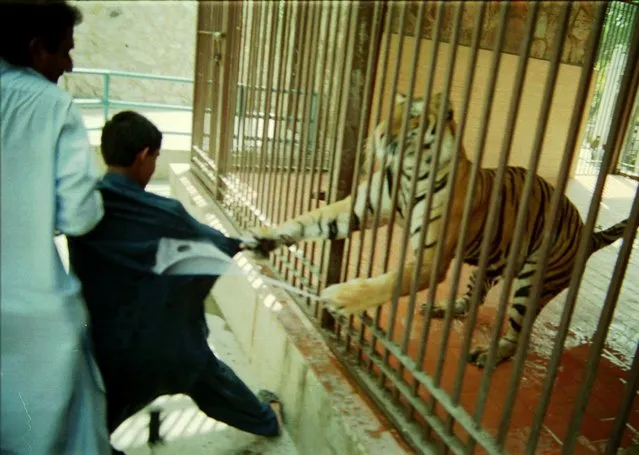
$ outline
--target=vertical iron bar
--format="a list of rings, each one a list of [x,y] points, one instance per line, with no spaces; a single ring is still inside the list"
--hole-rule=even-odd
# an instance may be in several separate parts
[[[324,23],[325,25],[323,37],[319,40],[325,44],[321,48],[321,55],[318,59],[320,63],[319,68],[315,70],[319,75],[317,86],[318,94],[318,98],[316,102],[316,113],[312,141],[312,151],[309,188],[311,193],[311,198],[308,199],[306,206],[306,211],[313,209],[318,208],[320,204],[320,193],[322,177],[321,161],[318,166],[318,158],[322,155],[319,149],[323,115],[325,90],[323,82],[325,77],[327,67],[330,35],[333,13],[333,6],[329,3],[321,3],[320,7],[327,10]],[[316,247],[315,243],[311,244],[305,242],[302,255],[307,258],[312,265],[314,265]],[[315,204],[312,204],[312,195],[316,177],[318,172]],[[315,277],[315,282],[319,288],[319,281],[320,277]]]
[[[301,194],[297,194],[300,190],[295,190],[294,200],[292,208],[292,213],[288,216],[295,216],[302,213],[304,201],[306,200],[310,201],[312,190],[307,191],[307,172],[309,149],[309,137],[312,132],[311,126],[313,121],[313,104],[315,93],[315,88],[317,67],[318,63],[317,54],[319,43],[318,37],[322,18],[322,10],[321,5],[310,4],[311,16],[310,22],[312,26],[310,31],[312,44],[309,54],[310,62],[306,63],[307,70],[306,77],[304,103],[302,122],[302,131],[300,137],[299,151],[300,155],[300,163],[298,167],[298,175],[302,172],[301,184]],[[294,269],[299,270],[302,276],[306,275],[307,269],[304,262],[300,262],[298,258],[298,254],[289,255],[289,259],[294,256],[294,262],[292,265]],[[304,283],[299,279],[299,286]]]
[[[225,7],[225,15],[223,32],[225,36],[224,44],[222,48],[222,56],[224,63],[222,70],[222,77],[220,89],[222,94],[220,106],[221,110],[220,123],[220,147],[222,167],[235,175],[231,178],[239,183],[237,191],[241,193],[241,183],[233,166],[227,163],[232,160],[234,133],[237,104],[237,85],[240,63],[239,45],[241,38],[241,3],[227,3]],[[247,217],[245,216],[240,220],[242,225],[245,229],[247,225]],[[240,205],[246,207],[243,201]]]
[[[463,253],[468,227],[468,222],[475,188],[482,161],[489,122],[492,111],[492,102],[494,95],[498,71],[501,58],[501,50],[505,35],[505,24],[509,6],[509,2],[502,2],[500,6],[500,15],[499,26],[494,46],[492,63],[487,85],[487,90],[484,101],[484,108],[482,114],[482,123],[480,129],[480,136],[476,148],[475,158],[472,165],[471,175],[466,194],[463,216],[456,251],[456,262],[451,289],[451,301],[456,296],[463,259]],[[419,368],[422,369],[426,352],[426,340],[430,323],[425,323],[420,338],[420,347],[416,362]],[[461,356],[456,377],[463,375],[463,356]],[[418,261],[414,275],[413,288],[416,288],[416,279],[422,261]],[[470,344],[470,335],[466,334],[465,340]],[[429,316],[429,307],[426,311],[427,319]],[[461,351],[466,353],[467,347]],[[467,327],[471,324],[467,321]],[[415,394],[418,391],[414,387]]]
[[[429,63],[429,71],[427,75],[422,100],[423,98],[424,108],[420,118],[417,136],[421,142],[425,133],[426,125],[428,118],[428,105],[430,104],[432,88],[439,50],[444,4],[439,2],[434,27],[435,30],[432,39],[431,51]],[[410,195],[410,208],[407,213],[412,213],[417,189],[417,184],[424,151],[423,147],[419,147],[414,174],[412,177]],[[409,296],[409,302],[415,302],[417,290],[416,283],[417,276],[423,256],[423,248],[419,248],[414,259],[416,267],[411,282],[411,290]],[[419,388],[419,382],[414,379],[411,389],[413,394],[416,395]],[[408,222],[404,232],[405,236],[404,245],[402,250],[405,251],[408,244],[408,238],[406,230],[410,224]],[[420,233],[419,243],[423,245],[425,237],[425,233]],[[428,183],[428,187],[432,188],[431,182],[434,178],[435,173],[431,173]],[[434,162],[439,159],[439,154],[435,150],[435,155],[431,161]],[[426,202],[427,205],[432,203],[430,197]],[[403,268],[400,268],[398,273],[403,274]],[[424,231],[424,222],[420,228]]]
[[[205,3],[198,3],[197,10],[196,62],[193,89],[193,106],[191,136],[191,146],[196,145],[200,148],[203,148],[204,121],[206,104],[206,96],[201,96],[206,94],[206,90],[208,86],[206,72],[203,67],[205,62],[204,43],[208,37],[202,33],[205,29],[204,25],[206,20],[205,13],[207,6]]]
[[[455,66],[458,47],[458,43],[461,20],[463,13],[463,7],[461,3],[456,3],[453,15],[455,18],[449,46],[450,46],[444,86],[441,92],[441,103],[439,107],[437,128],[433,152],[432,166],[429,177],[426,206],[420,234],[420,250],[424,249],[428,227],[431,221],[430,213],[432,208],[435,186],[442,146],[442,137],[446,123],[444,119],[446,110],[453,107],[448,105],[449,95],[452,83],[453,70]],[[440,255],[436,255],[433,262],[428,295],[434,299],[437,283],[438,274],[437,270],[440,265],[443,241],[440,235],[439,244]],[[416,298],[416,293],[409,302],[409,314],[412,320]],[[415,176],[419,175],[421,160],[417,162]],[[433,397],[431,395],[429,409],[433,410],[434,402]],[[451,173],[448,178],[447,186],[452,185]],[[434,380],[437,386],[439,381],[437,372]],[[446,228],[443,227],[441,232],[442,236]],[[421,268],[421,260],[416,266]],[[411,223],[407,223],[408,228]]]
[[[241,131],[241,142],[242,146],[237,148],[240,154],[240,168],[244,170],[245,179],[239,179],[245,181],[247,192],[245,201],[253,201],[250,193],[254,187],[248,180],[256,176],[254,163],[257,156],[256,136],[259,120],[254,120],[255,106],[256,78],[263,75],[262,64],[263,52],[256,52],[256,48],[264,41],[261,37],[263,26],[257,27],[258,17],[260,22],[269,16],[267,11],[261,12],[261,5],[256,5],[249,3],[247,8],[251,8],[251,29],[250,40],[247,40],[249,47],[248,52],[244,52],[244,69],[248,77],[244,78],[246,84],[242,92],[245,100]],[[244,214],[254,222],[256,216],[250,206],[245,206]],[[244,148],[247,130],[249,135],[249,142],[252,146]],[[245,126],[248,118],[248,128]]]
[[[241,24],[243,31],[241,35],[241,42],[237,52],[240,59],[240,65],[238,77],[238,88],[239,94],[237,114],[237,119],[234,123],[234,133],[237,137],[237,150],[240,155],[237,162],[241,168],[243,164],[246,160],[243,155],[245,155],[244,149],[244,124],[246,116],[246,103],[244,85],[244,76],[247,71],[248,64],[247,60],[248,56],[246,50],[248,39],[248,33],[249,31],[248,22],[250,11],[250,6],[246,5],[243,9]]]
[[[606,448],[606,455],[616,455],[616,450],[619,446],[633,405],[633,401],[636,399],[636,395],[639,388],[639,343],[636,348],[634,358],[624,393],[611,435]],[[638,200],[635,197],[635,202]]]
[[[585,263],[590,253],[590,240],[598,213],[606,178],[609,172],[612,157],[612,153],[605,153],[603,158],[602,169],[599,175],[594,189],[590,207],[580,241],[576,259],[561,318],[545,382],[541,401],[537,410],[536,420],[543,416],[543,410],[546,406],[555,377],[574,308],[579,287],[585,267]],[[611,126],[606,144],[611,144],[610,139],[616,138],[620,132],[618,121],[622,111],[622,105],[618,104],[614,109]],[[541,256],[533,283],[538,283],[545,272],[548,251],[542,251],[547,254]],[[632,76],[630,72],[626,72],[619,89],[618,99],[625,99],[629,87],[629,82]],[[629,56],[636,56],[639,38],[639,31],[635,30]],[[532,287],[533,297],[542,293],[538,285]],[[548,229],[552,227],[547,225],[546,239],[550,238]],[[559,183],[556,198],[560,190]],[[606,146],[608,152],[611,146]],[[596,23],[598,28],[600,23]]]
[[[293,85],[298,78],[299,63],[300,59],[298,45],[298,40],[303,39],[304,34],[303,29],[305,25],[305,4],[301,3],[292,4],[295,11],[294,30],[292,33],[292,42],[287,43],[288,49],[288,58],[287,62],[284,66],[285,70],[285,87],[282,91],[285,95],[285,102],[281,103],[280,108],[281,110],[279,114],[274,114],[279,117],[276,123],[275,144],[273,148],[276,164],[274,167],[274,189],[271,202],[270,211],[270,218],[276,224],[280,222],[280,212],[283,202],[282,192],[285,190],[284,185],[284,168],[286,160],[286,143],[287,127],[291,113],[292,101],[294,94]],[[283,265],[281,254],[278,254],[279,266],[280,272],[283,272]]]
[[[307,80],[309,67],[308,58],[308,48],[307,43],[312,27],[308,26],[311,4],[302,4],[299,38],[296,40],[299,47],[295,60],[295,81],[289,88],[289,99],[285,132],[284,155],[289,154],[287,168],[282,170],[286,175],[284,191],[284,203],[278,207],[277,223],[280,223],[289,217],[288,210],[289,210],[290,190],[292,178],[293,164],[295,157],[295,135],[297,131],[297,125],[300,102],[304,85]],[[296,180],[294,193],[298,192],[299,176],[299,168],[296,173]],[[286,137],[290,131],[291,136],[290,143]],[[287,249],[287,260],[290,260],[290,253]],[[297,150],[301,155],[301,150],[298,146]],[[288,273],[284,275],[287,277]]]
[[[385,95],[384,90],[386,86],[389,54],[391,35],[390,27],[392,23],[394,8],[392,4],[386,7],[387,11],[386,23],[389,28],[386,32],[385,40],[382,47],[384,52],[383,53],[381,68],[381,75],[377,92],[377,100],[373,116],[374,118],[371,128],[375,128],[379,124],[381,115],[382,105]],[[355,277],[360,277],[366,234],[366,230],[360,231],[360,243],[358,251],[358,259],[356,265]],[[368,161],[366,194],[366,199],[370,198],[373,171],[375,160],[373,156]],[[363,214],[362,223],[363,227],[368,225],[368,209]],[[376,85],[376,80],[372,85]]]
[[[321,160],[323,172],[317,183],[317,193],[319,196],[324,176],[324,171],[323,166],[327,159],[327,155],[330,162],[326,178],[327,182],[326,201],[328,203],[332,202],[330,191],[334,186],[334,172],[336,160],[336,150],[330,150],[327,145],[331,132],[336,130],[335,124],[337,116],[331,117],[331,106],[339,105],[339,89],[335,80],[334,72],[341,73],[341,69],[336,69],[336,65],[339,64],[337,51],[338,47],[337,42],[337,38],[341,30],[342,16],[349,11],[349,5],[343,3],[339,3],[335,15],[335,27],[332,35],[334,42],[331,55],[331,70],[328,79],[328,99],[324,113],[324,128],[322,131]],[[325,240],[321,244],[318,260],[319,264],[319,275],[326,285],[325,269],[327,264],[331,260],[327,256],[327,249],[331,247]],[[334,321],[334,319],[318,305],[315,308],[315,315],[320,321],[320,325],[325,328],[330,328]],[[337,101],[332,101],[335,94]],[[343,66],[343,58],[341,63]]]
[[[240,178],[236,177],[236,167],[238,167],[237,174],[241,173],[247,159],[246,149],[244,147],[245,137],[244,139],[246,116],[246,110],[248,103],[244,104],[244,97],[245,89],[240,88],[239,92],[242,101],[238,110],[239,118],[238,126],[239,134],[237,140],[238,148],[240,156],[236,159],[232,156],[230,169],[232,174],[228,177],[237,185],[234,189],[227,188],[228,192],[234,196],[234,202],[228,206],[228,210],[233,211],[235,216],[245,228],[246,218],[251,216],[250,208],[242,203],[237,203],[240,195],[236,193],[241,190]],[[247,52],[244,52],[248,38],[248,32],[254,33],[253,27],[247,27],[246,34],[243,34],[242,44],[233,58],[240,58],[240,66],[243,71],[248,66],[247,61]],[[242,23],[248,21],[249,10],[250,6],[245,8]],[[234,151],[233,143],[231,139],[230,152]],[[233,118],[233,128],[235,131],[235,118]]]
[[[549,219],[544,232],[544,240],[540,248],[540,255],[537,273],[540,277],[545,274],[551,246],[552,233],[558,220],[560,203],[563,197],[574,155],[575,147],[587,102],[588,92],[591,83],[597,48],[605,22],[606,8],[605,4],[598,6],[594,20],[589,43],[586,52],[572,119],[569,129],[553,198],[552,197]],[[550,400],[555,377],[562,356],[553,354],[548,364],[546,377],[541,392],[541,397],[534,414],[533,421],[527,446],[527,453],[531,455],[535,452],[542,426],[545,413]],[[480,395],[487,392],[487,385],[482,384]],[[537,289],[533,287],[533,292]]]
[[[366,52],[368,48],[365,44],[370,37],[372,25],[372,17],[370,7],[365,6],[365,2],[360,1],[351,4],[348,10],[346,26],[348,32],[344,47],[344,56],[341,68],[341,79],[344,83],[338,93],[339,114],[336,120],[336,133],[332,140],[333,158],[333,164],[329,179],[329,183],[334,190],[330,196],[329,201],[342,200],[350,194],[353,181],[354,167],[357,154],[357,141],[361,104],[364,88],[362,74],[365,69],[367,58]],[[332,241],[326,260],[326,285],[338,282],[340,278],[344,253],[344,240]],[[335,328],[335,318],[323,307],[320,319],[322,327]]]
[[[320,172],[317,180],[316,193],[318,197],[317,205],[319,205],[319,198],[325,173],[324,164],[326,160],[327,148],[328,126],[330,109],[333,104],[334,80],[333,74],[337,62],[336,41],[339,32],[342,3],[335,3],[335,12],[327,26],[327,30],[328,36],[325,41],[328,47],[326,57],[328,59],[328,50],[332,51],[330,54],[330,71],[324,71],[324,76],[328,78],[328,83],[326,88],[322,87],[322,91],[326,90],[327,98],[324,108],[322,118],[318,123],[317,144],[321,144],[318,150],[320,161]],[[318,279],[323,281],[323,268],[327,242],[322,242],[319,249],[318,260],[320,268]],[[317,244],[311,245],[311,263],[315,261],[316,256]],[[320,309],[316,304],[315,311],[315,316],[320,319]],[[332,47],[328,45],[332,39],[334,43]],[[333,22],[336,26],[332,29]],[[328,200],[328,193],[326,197]]]
[[[288,92],[283,88],[287,82],[286,73],[285,69],[289,64],[289,56],[292,52],[290,43],[291,35],[295,33],[298,16],[298,4],[285,2],[285,7],[290,8],[291,16],[288,20],[283,21],[286,30],[283,45],[283,52],[278,67],[278,81],[275,89],[276,93],[276,100],[273,117],[274,117],[273,140],[269,151],[268,141],[262,143],[262,147],[266,147],[271,157],[267,156],[269,163],[268,183],[266,185],[266,190],[262,190],[265,198],[264,211],[266,216],[270,223],[274,222],[274,206],[276,197],[278,165],[279,161],[277,154],[279,151],[279,140],[281,125],[280,118],[282,114],[284,102],[282,102],[283,94]],[[265,118],[270,120],[270,113],[268,113]],[[263,130],[268,132],[268,127]]]
[[[263,88],[261,83],[263,79],[263,60],[264,56],[263,47],[264,41],[261,36],[264,24],[262,22],[268,22],[269,14],[268,7],[277,7],[277,4],[262,4],[258,2],[249,2],[250,6],[253,10],[250,40],[249,45],[250,56],[246,70],[248,74],[246,78],[246,102],[248,126],[245,130],[244,136],[248,133],[248,142],[252,145],[241,152],[246,155],[244,165],[246,166],[251,177],[249,188],[255,191],[265,177],[266,169],[256,163],[264,161],[264,131],[268,129],[268,118],[260,119],[261,105],[263,94]],[[255,195],[255,204],[262,215],[264,207],[259,205],[259,195]],[[272,36],[268,46],[271,50],[276,41]],[[269,68],[272,72],[272,62],[269,60]],[[269,115],[267,106],[265,115]],[[271,60],[273,60],[272,54],[269,54]],[[260,132],[260,122],[262,130]]]
[[[485,6],[485,2],[479,2],[478,7],[471,44],[467,71],[462,98],[462,106],[460,110],[460,118],[456,133],[454,148],[455,152],[451,166],[451,173],[449,179],[449,190],[450,194],[447,205],[443,214],[442,225],[447,225],[447,221],[450,215],[450,210],[454,196],[456,176],[459,160],[459,154],[463,153],[463,139],[466,123],[472,87],[475,74],[475,66],[477,59],[480,35],[482,28]],[[407,352],[413,318],[411,317],[408,322],[402,342],[401,348],[403,353]],[[444,355],[445,349],[441,349],[441,355]],[[425,323],[428,323],[428,314],[425,319]],[[438,241],[442,242],[441,234]],[[404,263],[401,259],[399,263]],[[413,298],[410,302],[414,302]]]
[[[577,437],[579,433],[592,387],[594,383],[609,327],[612,319],[623,281],[639,225],[639,187],[638,185],[633,203],[630,216],[623,236],[623,240],[616,263],[595,334],[593,338],[590,354],[585,370],[585,377],[581,384],[577,400],[574,406],[563,449],[564,455],[573,453]]]
[[[391,32],[392,19],[394,10],[393,5],[385,6],[387,15],[385,23],[388,28],[383,45],[383,53],[381,69],[381,77],[379,82],[374,81],[374,86],[379,83],[377,93],[377,100],[373,116],[375,118],[369,128],[374,128],[379,124],[381,115],[381,110],[387,78],[388,62],[390,52]],[[360,232],[355,274],[356,278],[360,276],[361,269],[367,230],[363,228]],[[365,199],[369,200],[372,187],[372,179],[374,166],[376,159],[373,155],[368,159]],[[365,338],[365,324],[360,324],[359,346],[357,354],[358,362],[362,361],[362,356],[363,352],[361,347]],[[368,226],[369,210],[365,210],[361,222],[361,226]],[[368,367],[369,373],[373,365],[370,361]],[[371,242],[376,241],[373,237]],[[372,143],[368,146],[372,148]],[[375,153],[372,149],[370,153]],[[382,27],[382,34],[384,32]]]
[[[500,297],[500,309],[505,309],[509,299],[512,281],[518,271],[516,267],[521,254],[520,250],[523,243],[524,225],[527,221],[529,207],[545,134],[557,77],[561,62],[564,41],[567,33],[570,8],[571,3],[564,3],[559,17],[551,61],[547,77],[529,164],[516,219],[514,233],[507,262],[504,283]],[[501,333],[501,318],[494,326],[488,358],[488,362],[485,369],[484,376],[489,378],[487,372],[492,370],[496,358],[498,341]],[[523,362],[519,366],[515,360],[515,366],[511,379],[511,386],[507,393],[506,403],[515,402],[508,397],[516,395]],[[525,323],[520,335],[519,344],[525,344],[527,339],[525,335],[532,327],[534,317],[530,317],[528,327]],[[509,422],[512,408],[507,404],[502,417],[502,422]],[[535,308],[529,305],[526,312],[531,316],[536,314]],[[533,32],[532,28],[525,40],[532,40]],[[478,283],[482,283],[484,276],[478,277]],[[476,413],[477,420],[481,419],[481,413]],[[498,445],[504,442],[498,437]],[[536,302],[531,302],[534,307]],[[493,191],[498,191],[495,187]]]
[[[381,32],[383,32],[383,16],[385,5],[379,2],[373,2],[374,9],[373,13],[372,24],[373,28],[369,39],[368,60],[366,65],[364,89],[362,101],[362,112],[360,116],[359,133],[357,139],[355,165],[354,163],[355,172],[351,188],[351,198],[354,205],[357,197],[357,192],[362,179],[361,173],[364,162],[362,161],[363,155],[368,152],[366,144],[369,129],[373,94],[379,54],[379,48],[381,41]],[[344,262],[341,277],[342,281],[346,280],[348,276],[348,269],[350,260],[352,241],[351,232],[344,256]],[[345,345],[348,353],[350,348],[351,338],[350,334],[355,319],[352,314],[348,319],[348,326]],[[358,353],[358,362],[362,359]],[[349,225],[352,225],[352,220],[349,220]],[[366,229],[364,224],[361,229]]]
[[[397,3],[398,8],[401,4],[401,13],[399,21],[399,32],[397,54],[394,66],[390,90],[388,98],[389,101],[384,130],[385,141],[389,141],[387,146],[390,145],[389,137],[393,121],[395,105],[394,101],[397,91],[400,69],[400,64],[402,59],[405,35],[405,24],[407,9],[406,3]],[[381,217],[384,186],[381,181],[376,192],[376,204],[371,232],[371,244],[368,253],[369,262],[367,272],[367,277],[371,277],[373,270],[375,259],[379,226]],[[375,308],[374,327],[376,328],[380,327],[382,307]],[[381,162],[379,168],[379,172],[383,172],[391,158],[387,156],[387,153],[382,153]],[[376,336],[372,335],[371,343],[374,353],[376,345]],[[379,385],[384,384],[385,380],[385,376],[382,372],[379,377]],[[389,225],[387,229],[392,230],[392,226]],[[389,27],[393,24],[389,20]],[[378,154],[376,159],[380,159]]]
[[[282,2],[282,19],[278,26],[278,35],[279,43],[278,50],[273,59],[272,66],[277,61],[276,71],[270,75],[275,79],[265,89],[269,98],[263,124],[259,157],[259,166],[255,171],[258,175],[257,186],[261,195],[257,203],[263,216],[263,222],[270,226],[273,220],[268,212],[268,205],[270,201],[272,178],[274,162],[273,156],[274,152],[274,145],[278,128],[278,121],[277,114],[280,110],[281,98],[281,90],[285,73],[282,62],[287,59],[291,27],[290,16],[292,5],[288,2]],[[275,105],[273,109],[273,142],[269,140],[269,132],[271,120],[271,106],[270,97],[275,91]]]
[[[398,144],[399,154],[397,168],[399,172],[395,179],[391,196],[391,208],[386,239],[386,246],[383,262],[383,272],[388,271],[388,263],[390,256],[393,228],[395,221],[395,215],[400,189],[400,185],[406,146],[406,137],[413,99],[413,95],[417,73],[417,64],[420,54],[422,25],[425,12],[425,3],[419,3],[415,24],[413,52],[411,67],[412,69],[406,93],[407,97],[404,108],[402,122]],[[410,230],[410,219],[412,212],[412,197],[409,202],[409,207],[405,207],[405,224],[402,239],[402,246],[400,253],[398,276],[397,281],[401,284],[403,267],[406,257],[408,234]],[[388,316],[388,326],[387,333],[388,339],[392,341],[399,297],[399,286],[396,286],[391,303],[391,310]],[[384,349],[383,360],[387,366],[389,359],[389,350]],[[413,314],[410,307],[407,312],[408,318],[412,321]],[[397,399],[398,388],[394,388],[394,398]],[[415,168],[414,180],[419,173]],[[421,136],[411,140],[416,141],[421,140]],[[424,105],[423,109],[428,111],[428,106]],[[400,373],[404,370],[400,367]],[[410,145],[415,146],[414,142]]]
[[[295,85],[291,89],[294,93],[292,112],[288,113],[288,122],[292,122],[292,128],[286,128],[291,134],[290,143],[285,143],[285,149],[289,152],[288,167],[286,171],[286,192],[284,205],[280,209],[278,222],[286,221],[296,215],[295,209],[299,195],[300,173],[304,172],[302,166],[304,154],[302,150],[303,142],[302,136],[305,130],[305,117],[299,117],[300,103],[303,103],[302,110],[303,116],[306,112],[305,107],[307,103],[310,69],[311,68],[309,42],[312,49],[313,45],[312,41],[314,28],[315,11],[313,3],[304,6],[304,12],[301,29],[302,35],[299,54],[297,58]],[[289,281],[289,273],[291,269],[301,272],[298,268],[298,261],[295,254],[292,254],[291,249],[286,249],[286,271],[283,277]],[[295,169],[295,183],[293,193],[293,202],[289,204],[291,194],[291,174]],[[292,284],[298,287],[302,280],[296,279],[296,275],[292,275],[293,280]],[[300,140],[296,142],[296,136],[298,132],[298,122],[301,124]],[[291,263],[292,257],[296,257],[295,261]],[[303,276],[303,271],[299,276]]]
[[[485,4],[483,2],[479,4],[469,59],[469,66],[466,78],[459,128],[455,133],[455,141],[453,158],[450,175],[448,177],[447,187],[448,195],[442,219],[442,226],[447,226],[454,197],[460,153],[464,153],[462,144],[475,70],[481,29],[483,22]],[[444,319],[444,327],[441,334],[440,352],[436,362],[435,371],[433,378],[435,385],[439,386],[441,379],[452,322],[452,300],[451,298]],[[445,227],[440,233],[437,243],[433,268],[429,284],[426,308],[432,308],[436,294],[438,273],[445,241]],[[436,403],[432,394],[429,398],[428,409],[432,412]],[[425,320],[430,326],[430,311],[425,313]],[[460,8],[458,14],[459,18],[463,13]]]
[[[619,163],[621,156],[621,150],[628,134],[628,130],[632,129],[630,122],[633,114],[635,97],[639,88],[639,73],[634,71],[628,98],[625,101],[625,108],[621,120],[622,124],[621,128],[624,133],[620,135],[617,142],[613,146],[613,157],[612,159],[613,167],[610,173],[619,174]],[[626,13],[628,17],[632,17],[632,24],[628,30],[632,30],[638,25],[637,12],[639,8],[629,4],[626,4],[627,9]],[[630,62],[626,61],[626,68],[638,68],[639,62]]]
[[[605,71],[601,70],[601,76],[604,81],[608,78],[617,78],[622,75],[617,69],[624,56],[620,53],[615,55],[614,50],[626,37],[622,27],[614,27],[614,31],[609,40],[613,54]],[[616,1],[612,2],[607,2],[608,6],[607,10],[609,17],[609,25],[612,21],[613,17],[617,12],[621,13],[626,5]],[[600,108],[615,103],[615,98],[617,94],[614,90],[604,90],[602,98],[599,104]],[[596,129],[606,122],[610,122],[609,118],[599,115],[594,127]],[[606,46],[601,46],[602,51]]]
[[[235,34],[229,27],[235,25],[235,4],[225,3],[222,8],[222,14],[218,19],[218,25],[221,35],[218,39],[218,48],[221,55],[217,59],[219,79],[219,94],[217,102],[217,107],[220,113],[216,117],[217,155],[218,177],[217,186],[219,190],[226,186],[219,177],[229,172],[229,124],[229,114],[233,115],[233,111],[229,111],[229,109],[234,109],[233,103],[228,102],[234,98],[235,88],[232,81],[233,68],[235,64],[234,56],[231,51]],[[220,199],[224,197],[222,192]]]

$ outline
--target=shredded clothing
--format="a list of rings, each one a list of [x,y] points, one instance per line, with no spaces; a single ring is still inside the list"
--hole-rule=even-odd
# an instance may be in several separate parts
[[[55,230],[72,236],[89,232],[103,216],[102,200],[95,188],[99,175],[81,116],[69,95],[32,69],[13,66],[0,58],[0,175],[1,189],[0,220],[1,242],[0,246],[1,346],[1,453],[53,454],[110,453],[105,421],[105,401],[103,384],[91,353],[87,311],[81,295],[79,279],[66,272],[54,242]]]
[[[68,238],[71,267],[82,281],[84,297],[88,305],[97,361],[105,381],[108,400],[108,422],[110,431],[114,431],[123,421],[161,395],[182,393],[190,396],[208,416],[248,432],[266,436],[278,435],[277,419],[271,408],[258,399],[228,366],[214,356],[207,343],[208,331],[204,315],[204,301],[219,274],[224,272],[223,263],[214,272],[170,274],[164,272],[194,245],[204,242],[217,248],[228,259],[240,250],[240,241],[227,237],[190,216],[180,202],[147,192],[132,179],[116,173],[107,173],[98,186],[104,202],[105,216],[95,229],[86,235]],[[175,257],[170,259],[160,247],[168,238],[176,246]],[[158,264],[158,258],[164,258],[168,264]]]

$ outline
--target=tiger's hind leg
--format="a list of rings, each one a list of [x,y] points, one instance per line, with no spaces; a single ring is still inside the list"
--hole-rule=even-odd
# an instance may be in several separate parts
[[[477,268],[475,268],[469,278],[466,293],[461,297],[455,300],[453,304],[453,314],[456,319],[462,317],[467,314],[474,290],[477,284]],[[479,300],[479,305],[483,304],[487,295],[491,288],[495,286],[499,281],[503,268],[504,267],[492,267],[487,269],[485,277],[481,285]],[[449,302],[445,301],[434,305],[431,311],[431,317],[436,318],[443,318],[448,310]],[[421,312],[424,313],[427,311],[427,303],[421,305]]]
[[[530,289],[530,283],[534,270],[534,265],[526,266],[523,271],[519,274],[515,282],[515,291],[508,317],[508,328],[506,334],[499,339],[498,344],[495,366],[511,357],[515,353],[520,334],[527,308],[527,302]],[[471,351],[469,357],[470,362],[475,364],[481,368],[485,367],[487,363],[489,346],[485,345],[477,345]]]
[[[514,284],[515,292],[509,312],[508,317],[508,328],[505,335],[500,338],[498,343],[496,360],[495,365],[498,365],[511,357],[515,354],[526,313],[528,309],[528,298],[530,293],[532,281],[537,265],[536,261],[531,260],[526,262],[517,277]],[[481,368],[486,366],[488,358],[488,351],[489,347],[485,345],[477,345],[471,351],[469,355],[469,361]],[[537,309],[537,313],[564,288],[562,285],[556,293],[545,289]]]

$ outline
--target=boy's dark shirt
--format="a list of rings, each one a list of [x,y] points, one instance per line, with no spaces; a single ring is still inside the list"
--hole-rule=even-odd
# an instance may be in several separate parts
[[[131,179],[116,173],[107,173],[98,186],[104,201],[105,215],[95,229],[86,235],[68,239],[71,268],[82,282],[83,292],[90,314],[96,358],[106,385],[109,410],[109,424],[111,432],[124,420],[160,395],[188,392],[204,364],[212,355],[206,341],[208,331],[204,316],[204,301],[217,277],[199,276],[157,275],[152,272],[159,239],[168,238],[211,241],[226,254],[233,257],[239,250],[239,240],[228,237],[192,218],[178,201],[147,192]]]

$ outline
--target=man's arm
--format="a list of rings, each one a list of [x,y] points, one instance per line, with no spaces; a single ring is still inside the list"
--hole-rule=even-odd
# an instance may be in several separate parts
[[[87,131],[84,125],[79,110],[70,100],[64,113],[65,119],[56,147],[56,230],[68,235],[81,235],[87,233],[99,222],[103,215],[103,203],[99,192],[96,188],[96,184],[99,178],[99,172],[90,145]]]

